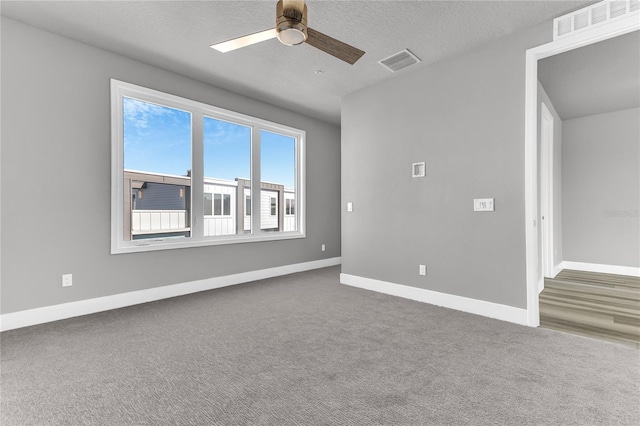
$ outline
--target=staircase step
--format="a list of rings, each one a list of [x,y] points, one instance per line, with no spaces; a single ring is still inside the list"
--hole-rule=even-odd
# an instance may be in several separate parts
[[[614,287],[627,288],[640,290],[640,277],[588,272],[585,271],[569,270],[564,269],[554,279],[565,281],[570,281],[576,283],[581,283],[606,287]]]
[[[545,278],[545,289],[553,289],[584,294],[598,295],[632,300],[640,302],[640,290],[626,287],[625,288],[605,287],[591,284],[577,283],[569,281],[556,279],[550,280]]]
[[[540,294],[540,323],[542,327],[613,341],[634,347],[640,348],[640,278],[634,277],[570,270],[563,270],[553,279],[545,279],[545,288]]]
[[[553,289],[545,289],[539,296],[540,303],[561,304],[564,306],[590,311],[614,314],[620,314],[632,316],[636,316],[640,315],[640,302],[633,300],[629,300],[598,295],[591,295],[583,293],[576,293]]]
[[[604,330],[576,323],[559,320],[549,319],[543,319],[541,316],[540,324],[542,327],[558,331],[565,332],[612,342],[621,344],[639,349],[640,347],[640,338],[636,336],[616,332],[608,330]]]
[[[581,309],[577,309],[559,304],[555,305],[549,304],[541,304],[540,309],[540,321],[558,321],[576,324],[586,328],[595,328],[601,330],[607,330],[618,333],[622,333],[635,336],[640,339],[640,318],[621,314],[611,314]]]

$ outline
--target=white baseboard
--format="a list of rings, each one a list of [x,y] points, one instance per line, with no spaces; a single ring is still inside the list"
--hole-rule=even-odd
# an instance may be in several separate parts
[[[640,277],[640,267],[632,267],[613,265],[598,264],[579,262],[567,261],[563,261],[561,269],[567,269],[591,272],[602,273]]]
[[[340,257],[326,259],[289,265],[188,282],[137,291],[67,303],[21,311],[0,315],[0,331],[4,331],[24,327],[115,309],[158,300],[254,281],[269,278],[342,264]]]
[[[527,325],[527,310],[490,302],[479,300],[413,287],[388,282],[342,273],[340,276],[340,282],[347,285],[405,298],[417,301],[453,309],[479,315],[523,325]]]
[[[556,265],[554,265],[553,270],[553,278],[554,278],[562,271],[563,267],[563,262],[561,262]]]

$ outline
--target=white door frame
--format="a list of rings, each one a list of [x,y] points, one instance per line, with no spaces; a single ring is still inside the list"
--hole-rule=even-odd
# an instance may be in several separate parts
[[[636,14],[609,23],[583,31],[528,50],[526,51],[525,74],[525,205],[526,275],[527,301],[527,325],[534,327],[539,326],[539,316],[538,283],[541,277],[538,276],[538,249],[539,245],[537,229],[538,199],[537,117],[537,70],[538,60],[635,31],[640,30],[640,21]]]
[[[541,105],[540,142],[540,178],[541,222],[542,230],[541,234],[542,242],[542,270],[543,276],[539,281],[539,286],[538,291],[541,292],[544,288],[544,277],[554,278],[554,197],[554,175],[553,171],[554,165],[554,118],[546,104],[542,101]]]

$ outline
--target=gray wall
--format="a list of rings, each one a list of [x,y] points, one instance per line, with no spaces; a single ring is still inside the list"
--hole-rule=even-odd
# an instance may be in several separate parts
[[[553,234],[554,253],[553,260],[555,266],[559,266],[563,260],[562,221],[562,121],[543,86],[538,82],[538,162],[538,220],[541,224],[541,198],[542,193],[540,184],[541,180],[540,166],[541,162],[541,106],[542,102],[546,105],[554,119],[553,150]],[[538,276],[543,278],[542,269],[542,243],[541,234],[542,226],[538,226],[538,231],[538,270]]]
[[[380,84],[349,95],[343,100],[342,117],[342,256],[344,273],[493,302],[526,309],[524,178],[524,140],[525,50],[550,41],[552,34],[551,23],[541,25],[440,62],[405,71]],[[473,212],[473,198],[495,198],[495,212]],[[411,162],[426,161],[426,178],[411,179]],[[427,264],[427,277],[418,276],[418,264]],[[346,212],[346,202],[353,202],[353,213]]]
[[[247,98],[129,59],[2,18],[2,82],[2,162],[1,166],[2,290],[1,312],[6,313],[235,273],[340,256],[340,131],[339,127]],[[110,78],[121,80],[306,130],[307,134],[307,238],[303,239],[115,255],[110,255]],[[61,288],[61,274],[73,273],[73,287]],[[327,251],[321,252],[321,243],[326,243]]]
[[[640,206],[640,109],[635,108],[615,112],[590,116],[564,121],[563,130],[563,220],[564,260],[578,262],[636,267],[640,267],[640,219],[637,212]]]

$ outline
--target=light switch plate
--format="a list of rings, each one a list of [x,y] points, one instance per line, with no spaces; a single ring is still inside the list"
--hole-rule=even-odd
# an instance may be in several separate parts
[[[348,212],[352,212],[353,210],[353,204],[352,202],[348,202],[347,205],[347,210]]]
[[[492,198],[487,198],[483,199],[474,199],[474,211],[494,211],[494,199]]]

